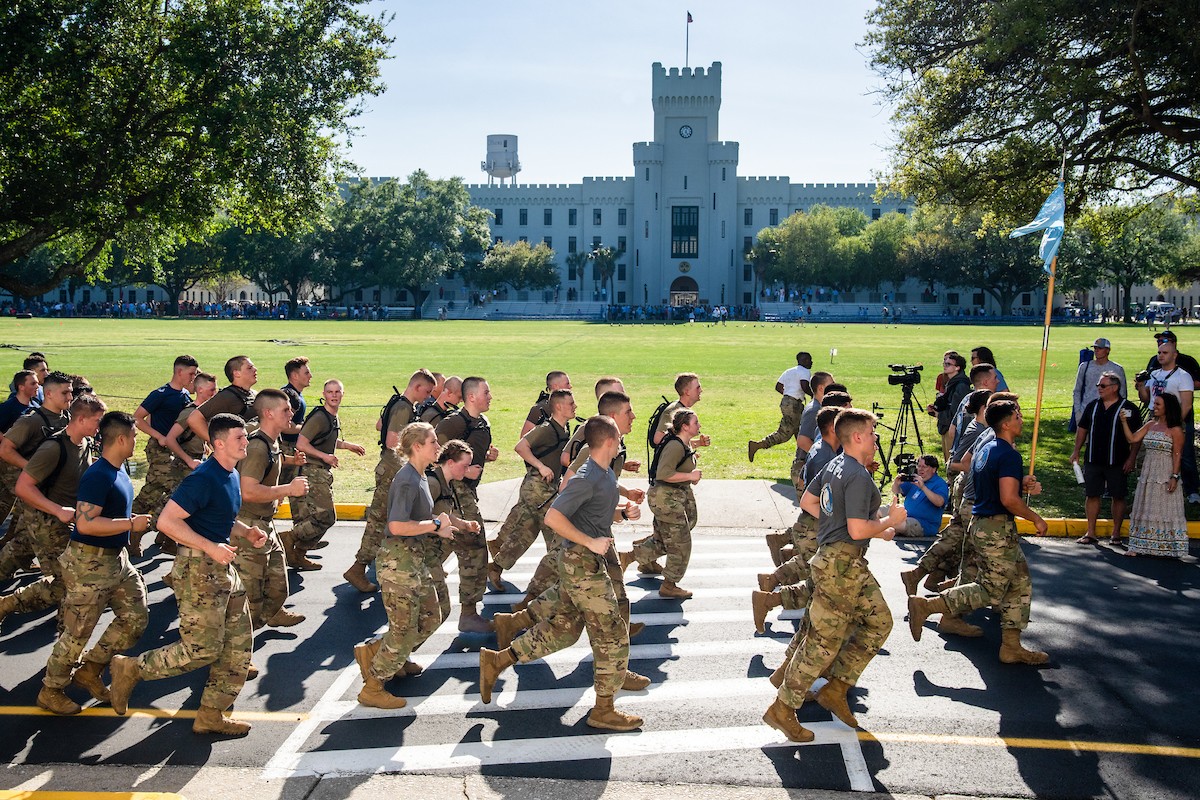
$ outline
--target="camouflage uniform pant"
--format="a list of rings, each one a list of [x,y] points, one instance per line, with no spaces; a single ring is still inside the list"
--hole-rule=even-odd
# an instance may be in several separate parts
[[[103,612],[110,606],[116,616],[82,660],[103,665],[108,665],[113,656],[135,645],[147,626],[149,616],[145,584],[140,573],[130,565],[127,549],[105,548],[71,542],[60,559],[66,592],[63,602],[63,631],[55,643],[47,663],[44,685],[53,689],[62,689],[70,683],[73,672],[81,663],[81,656]]]
[[[548,545],[547,551],[542,557],[526,590],[526,595],[538,596],[557,584],[558,578],[558,550],[563,540],[555,534],[555,540]],[[623,589],[623,577],[616,581],[621,584]]]
[[[797,447],[790,469],[790,479],[796,491],[798,499],[803,494],[804,488],[803,472],[808,458],[808,452]]]
[[[25,520],[28,508],[22,501],[18,500],[14,503],[5,544],[0,549],[0,581],[6,581],[12,578],[18,570],[22,569],[31,562],[35,554],[31,538]]]
[[[156,439],[149,438],[146,448],[147,470],[145,483],[133,501],[132,514],[152,514],[156,523],[157,518],[169,497],[187,472],[186,467],[174,456],[170,450],[160,445]]]
[[[1014,520],[1003,515],[988,517],[977,517],[972,520],[969,535],[972,541],[972,549],[979,562],[978,575],[973,582],[959,584],[943,594],[951,613],[960,616],[989,605],[999,607],[1001,629],[1025,630],[1029,621],[1032,587],[1027,563],[1020,546],[1020,540]]]
[[[140,655],[138,659],[143,679],[150,680],[175,677],[208,665],[209,675],[201,699],[201,705],[223,710],[231,707],[244,684],[251,659],[252,629],[245,591],[237,570],[231,565],[220,565],[201,551],[179,546],[172,571],[174,590],[178,604],[180,640]]]
[[[558,551],[565,540],[556,535],[554,544],[540,562],[527,590],[527,595],[533,595],[535,599],[527,607],[532,619],[536,621],[550,617],[554,606],[560,601],[558,565]],[[621,570],[615,544],[606,552],[605,561],[621,615],[628,625],[630,616],[630,605]]]
[[[297,546],[306,549],[313,547],[336,522],[336,513],[332,491],[333,471],[325,465],[307,464],[299,471],[308,481],[308,492],[305,496],[291,498],[293,526],[291,534]]]
[[[769,448],[794,438],[798,432],[804,408],[803,400],[784,395],[780,403],[781,418],[776,431],[757,441],[758,447]]]
[[[795,555],[776,569],[773,574],[777,582],[784,609],[797,610],[806,607],[811,594],[809,562],[817,551],[817,539],[816,520],[802,511],[789,532],[795,549]]]
[[[376,575],[381,585],[388,622],[388,628],[382,639],[381,645],[371,664],[370,671],[373,676],[383,682],[390,680],[408,659],[411,653],[432,635],[442,621],[435,588],[426,564],[426,543],[414,537],[388,536],[382,544],[376,559]]]
[[[633,552],[639,565],[646,565],[663,555],[667,556],[663,572],[664,580],[676,583],[682,580],[690,559],[691,545],[691,532],[697,524],[697,510],[694,496],[690,484],[676,484],[656,483],[648,493],[648,502],[653,515],[653,534],[634,543]]]
[[[261,546],[254,547],[244,540],[237,543],[237,554],[233,562],[243,585],[253,630],[260,628],[277,612],[282,609],[289,595],[285,556],[272,520],[250,514],[238,514],[238,520],[246,525],[259,528],[267,534],[267,539]]]
[[[951,519],[947,526],[940,531],[934,542],[917,563],[918,567],[928,573],[940,573],[951,576],[958,574],[962,557],[963,543],[970,520],[971,504],[962,497],[962,479],[955,481],[950,500]]]
[[[20,474],[21,470],[5,462],[0,462],[0,522],[1,524],[16,507],[15,483]]]
[[[301,474],[301,468],[288,463],[284,460],[293,457],[297,451],[295,442],[279,438],[281,463],[278,484],[283,485],[289,483],[299,475]]]
[[[519,558],[527,552],[540,530],[549,550],[553,539],[558,537],[544,523],[545,514],[550,502],[557,493],[556,485],[546,482],[538,475],[525,477],[520,486],[518,500],[512,508],[497,535],[499,547],[493,560],[504,570],[510,570]]]
[[[62,577],[62,568],[59,558],[66,549],[70,533],[69,526],[41,510],[26,506],[22,515],[43,575],[38,580],[15,591],[17,605],[15,610],[24,613],[37,611],[52,607],[59,607],[58,619],[60,629],[62,624],[62,613],[61,604],[66,592]]]
[[[453,540],[430,535],[424,545],[424,559],[437,600],[441,620],[445,620],[449,616],[451,609],[451,602],[444,563],[453,551],[454,545]]]
[[[882,592],[858,546],[847,543],[831,543],[820,546],[810,565],[813,584],[813,595],[808,607],[806,634],[787,663],[783,684],[778,693],[780,699],[794,709],[803,705],[804,695],[816,678],[824,674],[854,685],[868,664],[885,642],[894,623]]]
[[[407,461],[396,451],[392,450],[384,450],[375,471],[375,490],[366,514],[366,523],[360,546],[355,557],[357,563],[368,564],[375,559],[380,546],[387,534],[388,496],[393,479]]]
[[[486,534],[475,490],[463,482],[451,481],[450,487],[457,497],[463,520],[478,522],[481,530],[477,533],[461,531],[454,536],[454,550],[458,560],[459,578],[459,601],[464,606],[473,606],[482,601],[486,586],[486,574],[488,559],[488,552],[486,546]]]
[[[526,663],[570,646],[577,641],[582,631],[586,628],[594,659],[594,683],[596,696],[611,698],[624,682],[628,666],[629,650],[628,627],[622,615],[610,575],[607,557],[594,554],[581,545],[565,543],[559,550],[558,601],[551,612],[513,642],[512,649],[520,662]]]

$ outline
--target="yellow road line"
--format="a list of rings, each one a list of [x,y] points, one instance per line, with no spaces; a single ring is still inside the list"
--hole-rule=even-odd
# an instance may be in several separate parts
[[[0,800],[84,800],[88,798],[100,798],[104,800],[184,800],[182,795],[175,793],[151,792],[93,792],[21,790],[0,790]]]
[[[233,719],[250,722],[301,722],[308,718],[308,714],[304,712],[235,711],[230,715]],[[175,719],[193,719],[196,715],[196,710],[141,708],[129,708],[127,717],[145,717]],[[0,706],[0,716],[56,716],[36,706]],[[109,706],[92,706],[86,708],[76,716],[91,717],[119,717]]]
[[[1059,750],[1081,752],[1100,752],[1200,759],[1200,748],[1113,742],[1091,742],[1085,741],[1011,737],[984,737],[907,733],[869,733],[861,730],[857,735],[861,741],[895,742],[929,744],[1028,749]]]

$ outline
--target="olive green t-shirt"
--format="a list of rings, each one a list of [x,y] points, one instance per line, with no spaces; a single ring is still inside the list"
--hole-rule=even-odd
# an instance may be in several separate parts
[[[654,478],[657,482],[664,482],[673,475],[680,472],[688,473],[695,470],[697,465],[695,452],[690,450],[678,439],[672,439],[662,446],[661,454],[658,459],[657,469]]]
[[[530,430],[523,438],[529,446],[533,454],[541,463],[552,471],[555,479],[560,478],[564,468],[561,463],[561,455],[570,438],[564,428],[551,419]],[[530,474],[535,474],[530,466]]]
[[[439,444],[444,444],[453,439],[461,439],[471,447],[473,453],[472,464],[482,466],[486,464],[487,455],[492,443],[492,437],[489,423],[486,416],[473,417],[462,408],[444,418],[436,427],[436,434]],[[478,486],[482,479],[466,479],[462,482],[473,490]]]
[[[30,457],[47,435],[65,429],[69,418],[66,413],[56,414],[42,407],[19,417],[3,436],[12,443],[16,450],[26,458]]]
[[[678,409],[686,408],[679,399],[668,405],[659,419],[655,432],[657,434],[666,432],[672,416]]]
[[[413,404],[402,394],[394,404],[390,412],[384,428],[386,432],[400,433],[408,425],[417,420]]]
[[[39,483],[51,475],[61,460],[62,466],[52,484],[42,488],[42,493],[51,501],[64,507],[74,507],[80,478],[93,461],[90,439],[86,438],[77,446],[66,434],[44,441],[30,458],[24,471]]]
[[[280,449],[278,439],[268,443],[265,435],[257,433],[249,437],[247,448],[247,454],[238,464],[238,471],[241,476],[257,479],[264,487],[273,487],[277,485],[280,471]],[[243,499],[241,511],[249,515],[261,517],[271,517],[275,513],[277,502],[255,503]]]
[[[304,436],[313,447],[323,453],[332,455],[335,451],[337,443],[340,437],[340,422],[337,415],[330,414],[322,409],[318,409],[313,412],[304,423],[299,435]]]
[[[188,403],[180,412],[175,421],[183,429],[177,440],[182,450],[194,459],[199,460],[203,458],[205,450],[205,441],[193,433],[189,427],[187,420],[197,407],[194,403]]]
[[[198,407],[207,422],[219,413],[229,413],[237,416],[248,422],[257,418],[252,409],[253,403],[256,393],[233,385],[229,385],[221,389],[202,405]]]
[[[573,473],[577,473],[590,457],[590,447],[582,439],[582,424],[576,431],[572,438],[572,443],[567,446],[571,447],[576,440],[575,435],[579,436],[577,440],[582,443],[568,469]],[[622,436],[620,447],[610,466],[619,481],[627,456],[627,450]]]

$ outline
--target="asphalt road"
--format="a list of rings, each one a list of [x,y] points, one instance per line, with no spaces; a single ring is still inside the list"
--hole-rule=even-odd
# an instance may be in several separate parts
[[[1123,558],[1118,551],[1076,545],[1064,539],[1025,542],[1036,591],[1028,642],[1052,653],[1047,668],[1001,665],[995,657],[1000,636],[990,611],[976,613],[987,634],[976,640],[943,639],[930,624],[919,644],[908,633],[899,573],[929,542],[873,543],[868,556],[896,617],[892,637],[851,696],[862,729],[856,733],[813,704],[800,717],[819,735],[813,745],[793,746],[759,720],[775,692],[767,681],[796,625],[797,614],[772,615],[766,635],[755,636],[748,604],[756,573],[771,567],[759,530],[699,530],[685,584],[697,596],[682,603],[658,598],[655,579],[628,575],[634,616],[648,627],[633,643],[631,667],[655,681],[646,692],[619,694],[617,705],[646,718],[639,734],[606,734],[586,727],[592,672],[586,637],[564,653],[505,673],[490,707],[478,703],[476,651],[493,637],[458,635],[449,620],[415,656],[427,672],[390,685],[411,703],[398,713],[361,709],[354,700],[360,683],[350,648],[386,625],[379,595],[363,596],[340,580],[358,542],[361,524],[340,524],[329,534],[334,545],[318,553],[325,570],[292,575],[292,608],[309,616],[298,628],[260,632],[254,661],[264,673],[245,687],[235,709],[255,724],[246,740],[220,741],[191,735],[189,720],[169,717],[197,706],[204,672],[137,686],[130,709],[157,710],[117,719],[105,705],[74,718],[55,718],[32,709],[54,632],[53,615],[6,619],[0,634],[4,699],[0,754],[8,763],[200,767],[212,764],[261,770],[264,777],[338,775],[365,780],[376,771],[869,790],[903,793],[1050,797],[1195,798],[1200,781],[1199,713],[1192,701],[1200,641],[1197,636],[1198,565]],[[153,605],[150,627],[137,649],[149,649],[175,636],[174,598],[161,581],[169,561],[154,548],[143,562]],[[542,551],[541,543],[510,573],[513,593],[486,597],[488,615],[516,600]]]

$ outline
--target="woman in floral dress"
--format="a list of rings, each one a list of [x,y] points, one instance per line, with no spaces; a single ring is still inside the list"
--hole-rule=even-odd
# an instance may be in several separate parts
[[[1150,420],[1136,432],[1130,431],[1128,419],[1131,412],[1126,412],[1120,417],[1124,433],[1130,443],[1142,442],[1143,463],[1130,516],[1128,556],[1144,555],[1177,558],[1187,554],[1188,541],[1183,492],[1179,489],[1181,456],[1184,443],[1181,408],[1178,399],[1172,394],[1163,393],[1154,398]]]

